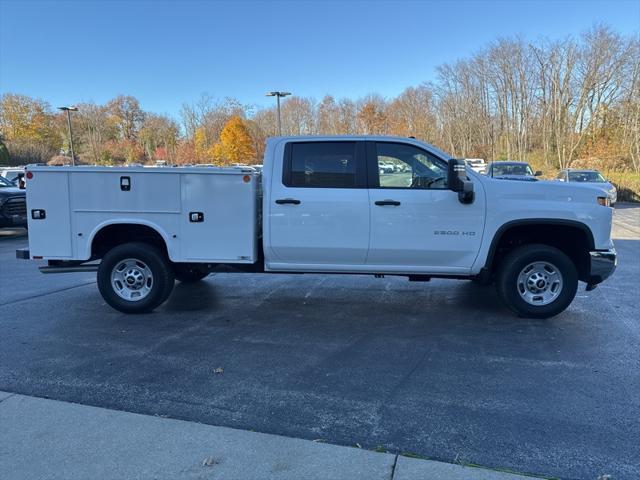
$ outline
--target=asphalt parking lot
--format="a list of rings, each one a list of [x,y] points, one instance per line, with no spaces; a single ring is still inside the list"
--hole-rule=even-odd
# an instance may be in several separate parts
[[[562,315],[546,321],[516,318],[500,306],[492,287],[482,287],[466,281],[435,280],[429,283],[410,283],[404,279],[353,276],[216,274],[196,286],[177,284],[171,299],[155,313],[129,317],[108,308],[97,291],[93,274],[41,275],[33,262],[15,260],[15,250],[28,242],[23,232],[0,231],[0,390],[116,409],[348,445],[406,453],[453,462],[466,462],[564,478],[594,479],[607,473],[613,479],[640,479],[640,324],[638,287],[640,275],[640,206],[621,205],[616,209],[614,235],[620,263],[615,275],[593,292],[585,293],[583,284],[574,303]]]

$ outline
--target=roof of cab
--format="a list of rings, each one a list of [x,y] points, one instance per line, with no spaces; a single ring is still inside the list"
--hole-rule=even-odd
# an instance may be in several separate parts
[[[433,153],[445,159],[449,159],[454,158],[450,154],[422,140],[412,137],[391,136],[371,135],[332,135],[328,136],[322,135],[307,135],[305,136],[274,136],[267,139],[268,142],[278,143],[282,141],[296,141],[300,142],[311,141],[366,141],[389,142],[400,142],[425,147]]]

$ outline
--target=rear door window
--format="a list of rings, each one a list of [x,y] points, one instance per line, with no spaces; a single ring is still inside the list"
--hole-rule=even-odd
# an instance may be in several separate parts
[[[364,147],[362,142],[336,141],[338,142],[295,142],[288,144],[285,153],[285,165],[283,177],[284,186],[293,187],[322,188],[364,188],[366,184],[366,174],[364,170]]]

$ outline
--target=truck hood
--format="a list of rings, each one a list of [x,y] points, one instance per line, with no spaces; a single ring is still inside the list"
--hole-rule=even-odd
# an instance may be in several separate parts
[[[529,181],[537,181],[539,180],[535,177],[527,175],[501,175],[499,176],[495,176],[490,178],[506,180]]]
[[[16,187],[0,187],[0,198],[12,197],[19,196],[25,196],[25,190],[20,189]]]
[[[526,181],[505,181],[499,178],[484,177],[477,175],[476,177],[483,185],[488,195],[492,197],[521,199],[526,198],[533,200],[550,200],[562,202],[568,202],[583,201],[595,205],[595,198],[599,196],[607,196],[608,190],[605,184],[600,185],[583,183],[579,184],[568,182],[561,182],[548,180]]]

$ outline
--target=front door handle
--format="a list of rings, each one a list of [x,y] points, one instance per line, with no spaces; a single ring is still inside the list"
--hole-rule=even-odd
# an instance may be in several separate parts
[[[298,205],[302,202],[299,200],[290,198],[287,198],[283,199],[279,199],[275,200],[275,203],[280,205],[289,204]]]
[[[380,206],[400,206],[401,204],[401,202],[400,201],[390,200],[382,200],[380,201],[375,201],[375,205]]]

